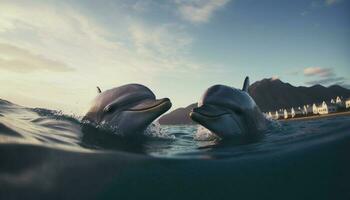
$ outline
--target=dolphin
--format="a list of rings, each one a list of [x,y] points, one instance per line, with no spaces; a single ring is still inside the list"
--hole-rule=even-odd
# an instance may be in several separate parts
[[[223,85],[215,85],[207,89],[206,91],[198,103],[198,107],[193,109],[190,113],[190,118],[194,121],[205,127],[213,133],[222,138],[233,138],[252,139],[261,134],[262,131],[266,129],[268,122],[252,98],[248,93],[249,81],[249,77],[246,77],[243,86],[242,90]]]
[[[94,100],[91,107],[86,114],[83,119],[88,121],[96,125],[101,124],[106,124],[116,128],[119,134],[126,137],[131,137],[136,136],[143,132],[148,126],[151,123],[157,118],[171,108],[171,102],[168,98],[156,99],[154,94],[150,89],[143,85],[137,84],[128,84],[122,86],[110,89],[102,92],[98,86],[97,88],[98,94]]]

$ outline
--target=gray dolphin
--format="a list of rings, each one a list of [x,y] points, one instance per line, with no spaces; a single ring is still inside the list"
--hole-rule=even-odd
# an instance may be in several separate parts
[[[103,92],[97,86],[98,96],[93,101],[92,106],[83,119],[83,120],[87,120],[95,124],[107,124],[116,127],[119,133],[124,136],[135,136],[143,132],[151,122],[171,108],[171,103],[168,98],[156,99],[154,94],[148,87],[138,84],[128,84],[122,86],[107,90]]]
[[[193,109],[190,115],[191,119],[205,127],[218,136],[222,138],[242,137],[249,138],[254,137],[259,134],[267,127],[267,121],[254,101],[248,93],[249,81],[249,77],[246,77],[242,90],[237,89],[223,85],[215,85],[207,89],[198,104],[198,107]]]

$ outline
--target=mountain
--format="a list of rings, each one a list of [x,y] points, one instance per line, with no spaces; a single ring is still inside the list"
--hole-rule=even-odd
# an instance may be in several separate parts
[[[249,87],[249,93],[263,112],[270,111],[274,111],[278,109],[283,108],[297,107],[302,106],[306,104],[321,103],[323,101],[329,101],[333,98],[334,99],[338,96],[345,98],[343,99],[350,97],[350,90],[342,87],[338,85],[334,85],[329,87],[325,87],[321,85],[315,85],[310,87],[306,87],[302,86],[296,87],[288,83],[285,83],[278,79],[270,79],[261,80],[254,83]],[[179,108],[173,111],[168,114],[162,116],[159,120],[160,124],[194,124],[189,117],[189,114],[192,109],[198,105],[195,103],[190,105],[185,108]]]
[[[173,111],[168,114],[164,115],[159,119],[159,123],[162,124],[172,125],[181,124],[194,124],[192,120],[189,118],[189,114],[193,108],[197,107],[197,103],[193,103],[185,108],[179,108]]]
[[[346,98],[350,97],[350,90],[349,90],[337,85],[334,85],[329,87],[325,87],[321,85],[316,85],[309,87],[302,87],[304,86],[296,87],[288,83],[285,83],[278,79],[265,79],[256,82],[249,87],[249,93],[263,112],[276,110],[282,108],[298,107],[307,104],[320,103],[323,101],[329,101],[337,96],[341,97]]]

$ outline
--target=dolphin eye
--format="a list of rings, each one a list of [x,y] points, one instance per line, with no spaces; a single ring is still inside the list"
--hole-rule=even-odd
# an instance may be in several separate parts
[[[239,109],[232,109],[233,112],[239,115],[242,115],[243,112]]]
[[[114,104],[113,106],[111,105],[106,106],[103,110],[105,113],[110,113],[115,111],[118,107],[118,106]]]

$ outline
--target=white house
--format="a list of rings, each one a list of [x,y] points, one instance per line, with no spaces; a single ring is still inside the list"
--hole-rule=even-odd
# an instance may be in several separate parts
[[[271,112],[267,112],[269,113],[267,114],[269,118],[273,118],[273,117]]]
[[[318,107],[317,108],[317,112],[322,115],[322,114],[326,114],[334,112],[336,112],[336,106],[333,104],[329,104],[328,106],[324,100],[321,105]]]
[[[288,117],[288,113],[286,109],[285,108],[283,112],[284,118],[285,119],[289,118]]]
[[[295,110],[295,117],[299,117],[304,115],[304,109],[300,107],[297,107],[299,108]]]
[[[307,115],[308,114],[308,110],[306,105],[304,105],[303,108],[302,113],[303,115]]]
[[[314,114],[318,114],[318,108],[316,104],[314,103],[312,107],[313,113]]]
[[[350,98],[348,98],[345,102],[346,107],[347,109],[350,108]]]
[[[336,102],[334,103],[341,104],[342,103],[342,99],[338,96],[336,98]]]
[[[294,118],[296,114],[295,115],[295,111],[293,107],[291,109],[291,117]]]
[[[331,102],[333,105],[335,103],[334,99],[331,99],[330,103]]]
[[[279,113],[280,112],[276,111],[274,117],[274,119],[279,119]]]
[[[313,107],[309,105],[304,105],[302,114],[304,115],[308,115],[313,113]]]

